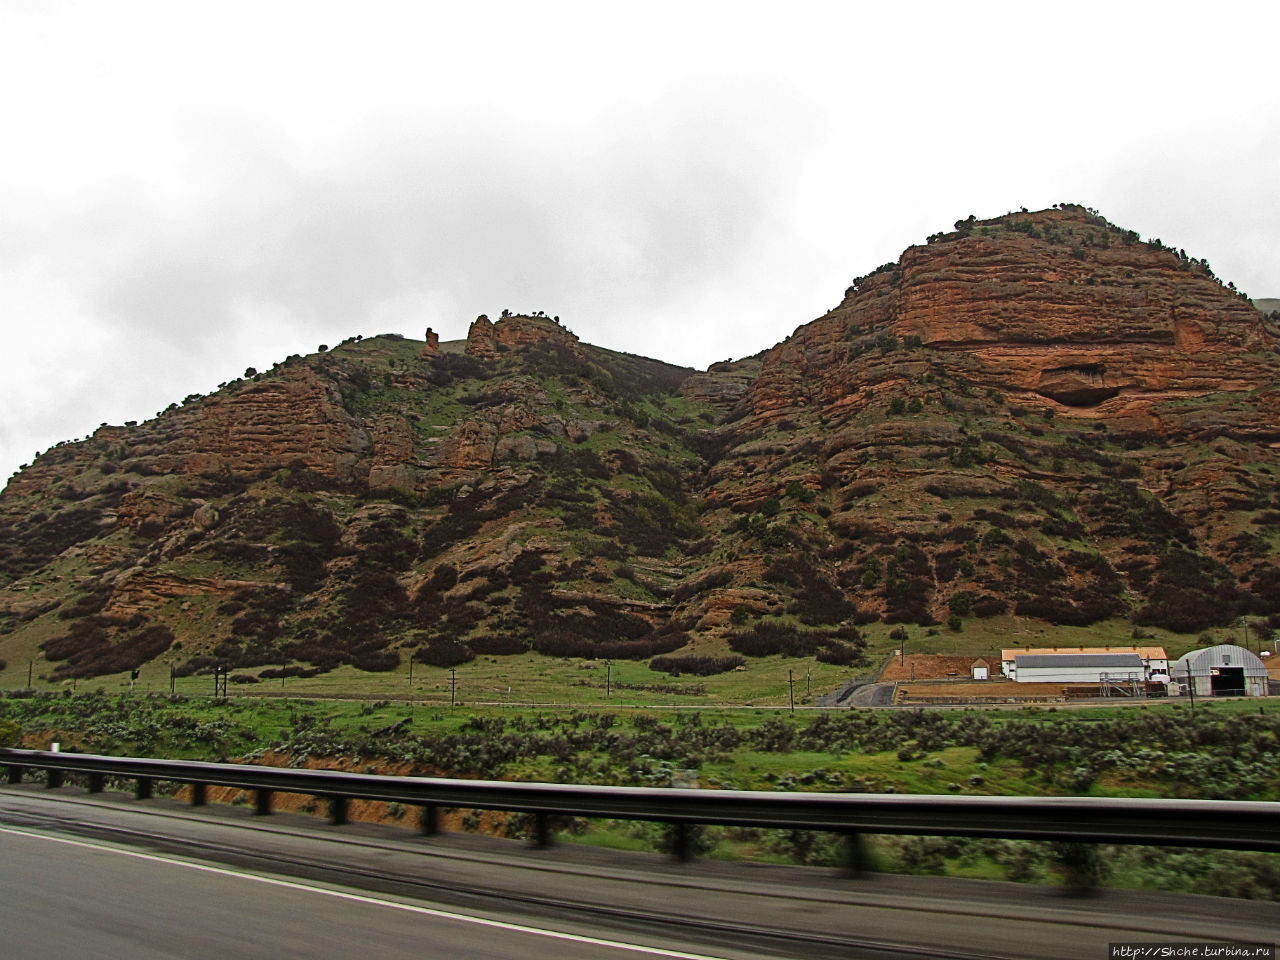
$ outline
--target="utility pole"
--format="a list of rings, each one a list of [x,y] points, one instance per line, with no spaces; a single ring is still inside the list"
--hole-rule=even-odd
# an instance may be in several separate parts
[[[27,689],[32,689],[33,671],[33,660],[29,660],[28,680],[27,685]]]
[[[811,696],[811,668],[806,667],[806,697]]]
[[[606,660],[606,696],[608,699],[611,695],[611,662]]]
[[[793,714],[795,709],[794,696],[794,683],[793,672],[790,668],[788,671],[788,680],[790,695],[790,710]]]
[[[450,686],[451,708],[456,704],[456,668],[450,668]]]
[[[408,681],[410,688],[412,688],[413,678],[413,656],[411,655],[409,660],[408,671]]]
[[[173,663],[169,662],[170,670],[170,690],[171,696],[175,694],[176,682],[176,669]]]

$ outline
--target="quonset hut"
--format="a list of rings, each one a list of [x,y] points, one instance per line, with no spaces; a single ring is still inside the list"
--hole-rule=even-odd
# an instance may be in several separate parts
[[[1170,679],[1179,685],[1179,692],[1185,696],[1193,683],[1195,696],[1265,696],[1268,692],[1268,675],[1264,663],[1251,651],[1235,645],[1218,645],[1190,652],[1173,663],[1170,668]]]

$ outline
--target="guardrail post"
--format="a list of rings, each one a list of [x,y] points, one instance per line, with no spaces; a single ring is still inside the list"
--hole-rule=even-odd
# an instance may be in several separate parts
[[[152,779],[148,777],[138,777],[136,781],[135,798],[138,800],[149,800],[152,796]]]
[[[92,794],[103,793],[105,786],[105,775],[99,772],[90,772],[88,779],[88,792]]]
[[[869,856],[865,840],[862,834],[852,831],[843,831],[842,835],[843,841],[843,868],[846,876],[853,878],[864,877],[869,871]]]
[[[672,853],[680,862],[689,862],[693,860],[692,825],[684,821],[677,821],[671,825],[672,831]]]
[[[50,768],[47,772],[47,788],[52,789],[56,789],[63,786],[64,774],[63,770]]]
[[[539,812],[534,815],[534,826],[533,841],[535,846],[539,848],[546,848],[552,845],[552,835],[550,823],[550,814]]]
[[[438,807],[432,803],[421,806],[419,814],[419,826],[421,834],[425,836],[436,836],[439,832],[439,816]]]
[[[348,798],[344,796],[333,796],[328,798],[330,815],[330,821],[332,825],[344,825],[348,823],[347,808],[348,810]]]
[[[1096,844],[1073,841],[1057,842],[1053,846],[1057,862],[1063,869],[1063,891],[1069,895],[1083,897],[1095,895],[1105,877],[1106,866],[1102,858],[1102,852]]]
[[[271,815],[272,790],[260,788],[255,791],[255,815]]]
[[[206,784],[201,782],[191,783],[191,797],[190,802],[191,806],[202,806],[206,804],[207,800],[207,791]]]
[[[7,779],[9,784],[12,785],[21,783],[23,771],[22,767],[18,765],[8,765],[7,769],[8,773]]]

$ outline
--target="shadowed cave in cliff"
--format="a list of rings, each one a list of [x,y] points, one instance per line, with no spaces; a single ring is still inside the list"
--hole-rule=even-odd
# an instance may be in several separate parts
[[[1064,405],[1074,407],[1094,407],[1117,395],[1119,391],[1118,387],[1108,386],[1105,381],[1106,368],[1101,364],[1079,364],[1047,369],[1042,372],[1036,393]]]

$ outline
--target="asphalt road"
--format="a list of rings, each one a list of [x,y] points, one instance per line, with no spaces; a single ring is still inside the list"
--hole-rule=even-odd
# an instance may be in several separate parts
[[[97,843],[0,830],[0,848],[3,852],[0,928],[4,933],[5,958],[94,957],[148,960],[166,958],[385,958],[389,960],[430,957],[493,960],[516,958],[678,957],[688,955],[656,947],[641,952],[617,940],[522,924],[513,919],[457,913],[399,899],[136,852]]]
[[[662,858],[561,845],[541,852],[518,842],[452,834],[428,840],[404,831],[358,824],[339,828],[299,816],[252,817],[244,808],[210,807],[195,812],[166,800],[138,801],[27,786],[0,788],[0,956],[7,958],[325,958],[550,958],[711,957],[735,960],[775,957],[1105,958],[1108,942],[1274,940],[1280,928],[1280,905],[1207,898],[1110,893],[1087,901],[1024,885],[884,876],[852,881],[829,870],[744,864],[675,864]]]

